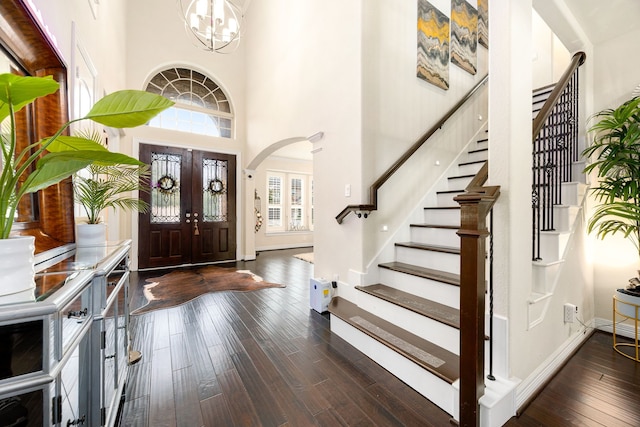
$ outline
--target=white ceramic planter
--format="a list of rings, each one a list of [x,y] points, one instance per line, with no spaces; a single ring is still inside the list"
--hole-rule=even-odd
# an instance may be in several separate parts
[[[640,297],[635,296],[616,291],[616,298],[618,301],[616,305],[617,311],[621,314],[628,317],[632,318],[637,318],[640,314]]]
[[[34,256],[35,244],[35,238],[32,236],[20,236],[7,239],[0,239],[0,304],[10,304],[22,302],[31,302],[35,301],[35,260]]]
[[[107,230],[107,225],[103,223],[98,224],[76,224],[76,247],[89,247],[104,246],[106,242]]]

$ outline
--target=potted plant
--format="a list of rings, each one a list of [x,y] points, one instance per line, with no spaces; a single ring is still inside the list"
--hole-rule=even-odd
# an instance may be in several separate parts
[[[33,277],[34,237],[9,238],[19,200],[24,196],[59,182],[91,164],[114,165],[119,164],[140,166],[141,162],[123,154],[110,152],[100,144],[80,136],[68,136],[64,134],[71,124],[83,120],[91,120],[106,126],[117,128],[135,127],[144,124],[158,113],[171,106],[172,102],[160,96],[142,91],[126,90],[107,95],[96,103],[85,117],[72,120],[66,123],[52,136],[32,144],[17,153],[17,134],[15,113],[39,98],[59,91],[59,84],[50,77],[25,77],[12,74],[0,74],[0,121],[3,125],[1,134],[2,168],[0,175],[0,275],[3,279],[0,288],[0,294],[4,295],[0,303],[6,303],[33,299]],[[24,266],[23,272],[17,274],[19,264]]]
[[[598,121],[588,130],[595,132],[593,144],[584,150],[582,155],[587,158],[591,158],[591,162],[585,169],[585,173],[596,172],[598,183],[592,190],[598,205],[588,223],[588,232],[596,231],[597,237],[604,238],[609,235],[621,234],[632,242],[640,257],[640,97],[634,97],[614,109],[605,109],[592,117]],[[618,290],[617,295],[620,299],[636,298],[634,294],[640,297],[640,278],[632,277],[626,289]],[[634,303],[640,302],[639,297]]]
[[[148,186],[150,171],[148,165],[107,165],[94,163],[74,175],[74,194],[76,202],[80,204],[86,215],[86,222],[77,224],[76,235],[77,246],[89,246],[104,243],[106,239],[106,226],[101,215],[106,208],[120,208],[124,210],[137,211],[146,213],[149,207],[148,203],[129,194],[134,191],[144,191]],[[86,137],[100,143],[99,134],[86,135]]]

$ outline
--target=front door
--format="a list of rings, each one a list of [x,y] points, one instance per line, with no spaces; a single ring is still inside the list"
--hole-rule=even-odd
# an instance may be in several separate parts
[[[139,268],[148,268],[229,260],[234,260],[236,253],[236,157],[232,155],[171,147],[142,144],[140,148],[140,160],[151,165],[150,189],[148,193],[141,194],[141,198],[150,204],[149,213],[140,214],[139,235]]]

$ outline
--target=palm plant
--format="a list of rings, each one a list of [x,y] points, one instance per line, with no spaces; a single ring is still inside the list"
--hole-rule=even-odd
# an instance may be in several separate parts
[[[620,233],[631,241],[640,255],[640,97],[634,97],[616,108],[603,110],[593,116],[597,121],[590,129],[595,135],[593,144],[583,151],[582,155],[587,158],[593,157],[592,162],[585,169],[586,174],[595,170],[599,179],[598,185],[591,190],[600,204],[588,222],[588,231],[597,230],[597,237],[603,238],[610,234]]]
[[[81,204],[87,216],[87,224],[97,224],[101,222],[100,213],[105,209],[110,207],[147,213],[149,205],[144,201],[136,197],[128,196],[130,192],[143,190],[148,187],[149,169],[147,165],[128,167],[118,167],[94,164],[86,169],[88,176],[82,176],[79,172],[74,179],[74,193],[77,202]]]

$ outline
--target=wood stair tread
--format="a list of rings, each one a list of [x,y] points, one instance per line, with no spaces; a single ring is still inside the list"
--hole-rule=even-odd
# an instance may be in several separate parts
[[[434,344],[372,314],[352,303],[339,297],[334,297],[329,304],[329,312],[367,335],[392,349],[450,384],[459,379],[459,360],[458,356]]]
[[[488,152],[488,148],[479,148],[481,149],[477,149],[468,151],[469,154],[483,152]]]
[[[448,229],[452,230],[456,230],[460,228],[460,226],[452,225],[441,225],[437,224],[421,223],[413,223],[415,224],[410,224],[410,227],[427,228]]]
[[[447,253],[451,254],[455,254],[460,255],[460,249],[458,248],[448,246],[434,245],[415,242],[398,242],[394,244],[397,247],[403,247],[417,249],[425,250],[435,252]]]
[[[485,160],[479,160],[475,161],[472,161],[460,163],[459,162],[458,166],[463,166],[475,164],[484,163],[487,161]]]
[[[460,276],[457,274],[408,264],[394,261],[395,262],[383,263],[377,265],[382,268],[407,274],[448,284],[456,286],[460,286]]]
[[[425,207],[422,209],[427,210],[445,210],[449,209],[456,210],[460,210],[460,206],[432,206],[430,207]]]
[[[476,174],[470,174],[466,175],[461,175],[453,176],[446,178],[449,180],[458,179],[462,179],[471,178],[475,177]]]
[[[444,190],[442,191],[437,191],[436,194],[445,194],[462,193],[466,191],[464,190]]]
[[[411,311],[457,329],[460,327],[460,315],[459,310],[437,302],[427,299],[381,284],[376,284],[367,286],[357,286],[354,288],[404,308]]]

